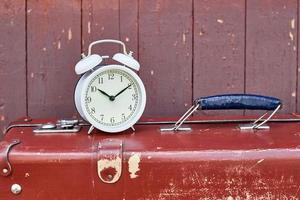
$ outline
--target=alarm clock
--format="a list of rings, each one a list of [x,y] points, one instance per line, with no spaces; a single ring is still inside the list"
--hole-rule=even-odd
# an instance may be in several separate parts
[[[144,111],[146,103],[146,93],[144,85],[141,79],[135,72],[139,70],[140,66],[139,62],[134,59],[131,52],[127,53],[125,44],[118,40],[107,39],[92,42],[89,46],[87,57],[82,53],[82,59],[76,64],[75,69],[76,74],[82,75],[76,86],[74,96],[76,108],[82,118],[91,124],[90,133],[94,127],[102,131],[111,133],[120,132],[130,128],[134,130],[133,126],[140,118]],[[116,43],[122,45],[122,53],[117,53],[113,55],[112,60],[117,61],[118,64],[108,64],[110,65],[101,64],[104,59],[109,59],[109,56],[101,56],[97,54],[91,54],[92,47],[95,45],[101,43]]]

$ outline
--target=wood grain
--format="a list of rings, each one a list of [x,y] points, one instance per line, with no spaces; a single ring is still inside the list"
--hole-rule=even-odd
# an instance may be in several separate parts
[[[292,0],[288,1],[282,0],[273,1],[267,0],[253,0],[247,2],[247,35],[246,39],[247,43],[246,50],[247,54],[246,71],[246,92],[274,96],[282,99],[284,105],[282,111],[283,112],[294,112],[296,107],[296,90],[297,46],[297,0]]]
[[[99,1],[95,0],[83,0],[82,5],[82,41],[83,51],[87,52],[86,51],[90,43],[96,40],[109,39],[115,39],[119,40],[120,36],[119,11],[119,0],[103,0]],[[113,56],[117,52],[120,50],[120,46],[116,44],[100,44],[93,47],[92,52],[97,54]]]
[[[235,93],[244,93],[244,51],[245,45],[244,41],[245,33],[245,2],[238,0],[218,0],[216,1],[195,1],[194,10],[194,55],[193,86],[194,98],[218,94]],[[201,111],[201,114],[211,115],[224,114],[242,114],[242,111]]]
[[[1,33],[0,42],[0,84],[1,82],[0,91],[0,136],[8,123],[15,119],[26,115],[26,69],[25,26],[25,2],[16,0],[3,0],[0,5],[0,35]]]
[[[64,1],[53,1],[49,0],[45,1],[31,0],[27,0],[28,8],[27,12],[28,18],[27,32],[28,51],[28,112],[31,117],[57,117],[61,118],[74,116],[76,112],[73,97],[74,88],[78,77],[75,75],[74,66],[80,58],[80,35],[81,31],[80,24],[80,14],[81,4],[80,0]]]
[[[177,0],[153,1],[141,0],[139,7],[139,59],[141,63],[141,68],[140,75],[144,81],[147,92],[147,103],[145,116],[168,116],[181,115],[191,103],[192,95],[192,17],[192,0],[184,1]]]
[[[126,45],[128,50],[132,51],[133,53],[134,58],[138,59],[138,7],[138,0],[120,0],[120,38]]]

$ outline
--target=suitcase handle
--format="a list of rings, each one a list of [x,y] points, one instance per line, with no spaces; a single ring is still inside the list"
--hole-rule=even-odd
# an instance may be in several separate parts
[[[259,110],[274,110],[279,106],[281,105],[281,101],[280,99],[268,96],[255,95],[251,94],[226,94],[222,95],[217,95],[213,96],[201,97],[195,100],[195,105],[199,105],[198,109],[203,110],[221,110],[238,109]]]
[[[262,129],[264,124],[271,119],[271,118],[281,107],[281,100],[277,98],[266,96],[257,95],[251,94],[222,94],[224,95],[219,95],[203,97],[198,98],[194,101],[194,105],[191,106],[181,117],[175,124],[174,127],[165,130],[175,131],[180,130],[180,127],[188,117],[192,115],[196,110],[219,110],[238,109],[261,110],[268,110],[268,111],[252,123],[247,129]],[[267,113],[272,110],[272,113],[267,118],[260,122],[267,114]]]

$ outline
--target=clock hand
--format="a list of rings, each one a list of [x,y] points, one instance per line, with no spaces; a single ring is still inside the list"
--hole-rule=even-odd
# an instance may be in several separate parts
[[[114,96],[114,98],[118,96],[126,90],[132,85],[130,83],[128,86],[123,89],[118,93]]]
[[[109,100],[114,101],[115,97],[116,96],[111,96],[109,95],[105,92],[99,89],[96,89],[99,91],[103,94],[109,98]]]

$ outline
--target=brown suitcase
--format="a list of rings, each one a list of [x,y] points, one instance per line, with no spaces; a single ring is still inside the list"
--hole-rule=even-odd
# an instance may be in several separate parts
[[[136,131],[129,130],[123,133],[111,134],[94,131],[91,135],[87,134],[88,126],[81,124],[79,132],[61,133],[55,131],[50,133],[35,133],[36,126],[50,122],[55,124],[55,120],[34,120],[27,118],[16,121],[11,126],[0,143],[1,166],[0,189],[0,200],[20,199],[24,200],[47,199],[89,200],[94,199],[241,199],[300,199],[300,118],[293,116],[281,116],[282,120],[276,119],[268,123],[271,129],[242,131],[236,126],[245,121],[251,121],[244,117],[240,117],[236,120],[209,119],[201,117],[193,118],[197,121],[189,121],[187,125],[193,129],[191,131],[161,132],[160,128],[168,123],[165,119],[159,121],[150,119],[135,126]]]

